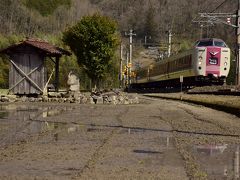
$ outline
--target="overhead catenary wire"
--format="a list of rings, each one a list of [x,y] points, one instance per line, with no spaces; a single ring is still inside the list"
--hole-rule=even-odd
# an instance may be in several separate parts
[[[217,10],[229,0],[225,0],[220,4],[212,11],[209,13],[213,13]]]

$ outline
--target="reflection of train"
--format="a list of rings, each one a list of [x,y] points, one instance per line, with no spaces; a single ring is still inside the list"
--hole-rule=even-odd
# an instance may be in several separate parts
[[[197,41],[193,49],[170,57],[153,64],[140,70],[136,73],[137,77],[135,82],[131,84],[130,88],[137,89],[145,89],[152,88],[156,89],[166,87],[173,87],[180,86],[180,77],[183,77],[183,85],[186,86],[204,85],[211,84],[216,84],[220,85],[223,84],[229,72],[230,66],[230,50],[227,46],[224,41],[218,39],[212,38],[214,39],[204,39]]]

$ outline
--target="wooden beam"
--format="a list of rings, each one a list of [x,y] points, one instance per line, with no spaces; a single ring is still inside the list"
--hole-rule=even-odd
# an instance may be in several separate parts
[[[52,71],[52,72],[47,82],[44,87],[43,94],[43,95],[47,95],[48,91],[47,87],[51,79],[54,72],[54,67]]]
[[[59,59],[61,58],[57,57],[56,56],[55,67],[55,88],[58,93],[59,87]]]
[[[52,57],[49,57],[50,61],[51,60],[55,65],[56,63]]]

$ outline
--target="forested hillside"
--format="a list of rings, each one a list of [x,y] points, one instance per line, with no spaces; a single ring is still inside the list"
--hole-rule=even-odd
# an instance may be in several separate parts
[[[97,11],[114,18],[119,22],[119,31],[126,31],[132,28],[137,34],[137,38],[142,38],[146,35],[152,36],[154,40],[162,40],[165,35],[165,31],[171,28],[177,37],[181,37],[193,39],[199,38],[199,24],[193,24],[192,20],[196,17],[198,12],[235,12],[237,7],[237,0],[229,0],[216,10],[216,7],[224,1],[218,0],[180,0],[120,0],[50,0],[43,0],[39,1],[33,0],[21,0],[17,1],[9,0],[1,0],[0,9],[0,32],[4,34],[19,34],[19,33],[31,36],[38,33],[58,33],[65,29],[67,25],[73,24],[83,16]],[[226,26],[219,25],[208,28],[208,34],[214,36],[219,36],[223,37],[232,35],[233,29]]]
[[[148,42],[167,42],[167,36],[166,31],[172,29],[173,35],[173,43],[177,43],[180,48],[176,49],[181,51],[181,48],[187,48],[196,40],[200,37],[200,25],[192,22],[199,12],[228,12],[235,13],[237,6],[237,0],[231,0],[221,3],[225,0],[136,0],[42,0],[38,1],[34,0],[1,0],[0,7],[0,37],[5,37],[0,39],[0,49],[24,37],[39,37],[48,40],[53,41],[58,44],[62,45],[61,38],[61,34],[67,27],[76,23],[82,16],[92,14],[98,12],[113,18],[118,22],[119,30],[124,38],[124,32],[132,28],[137,35],[134,39],[136,42],[144,41],[144,36],[151,37]],[[224,39],[229,44],[233,47],[235,40],[235,32],[233,28],[222,24],[203,28],[203,36],[216,37]]]

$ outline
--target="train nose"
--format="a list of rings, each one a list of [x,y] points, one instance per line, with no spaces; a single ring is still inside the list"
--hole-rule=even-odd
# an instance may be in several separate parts
[[[208,76],[210,73],[212,77],[218,77],[220,73],[221,55],[221,49],[219,48],[213,47],[209,47],[207,50],[206,67],[206,73]]]

